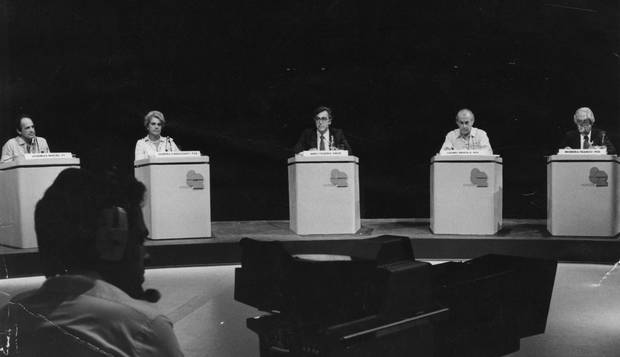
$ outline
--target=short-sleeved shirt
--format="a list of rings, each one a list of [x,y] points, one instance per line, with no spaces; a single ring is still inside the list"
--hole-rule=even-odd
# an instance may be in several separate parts
[[[171,322],[149,303],[131,298],[120,289],[102,280],[80,275],[65,275],[47,279],[39,289],[17,295],[0,311],[0,326],[4,326],[14,344],[10,347],[23,356],[182,356]]]
[[[46,153],[50,152],[50,150],[46,140],[42,137],[35,137],[31,143],[27,143],[21,136],[17,136],[17,137],[9,139],[4,145],[2,149],[2,156],[0,160],[3,162],[10,161],[27,153]]]
[[[490,142],[485,131],[474,127],[472,128],[468,137],[463,137],[461,134],[459,129],[452,130],[446,135],[445,140],[440,151],[457,150],[480,150],[485,154],[492,155],[493,153]]]
[[[170,152],[179,151],[179,149],[176,145],[171,137],[161,137],[158,143],[151,141],[147,134],[147,136],[137,141],[135,149],[135,160],[145,159],[153,155],[158,152]]]

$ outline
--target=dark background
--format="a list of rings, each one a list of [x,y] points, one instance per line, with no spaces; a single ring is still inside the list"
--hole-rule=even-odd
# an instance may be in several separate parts
[[[131,172],[135,141],[146,134],[141,124],[146,111],[160,109],[169,121],[164,133],[173,137],[183,150],[199,150],[211,157],[212,220],[288,219],[286,159],[303,128],[313,125],[310,111],[320,104],[334,109],[334,127],[343,128],[360,162],[362,217],[429,217],[429,158],[438,151],[446,132],[454,128],[454,115],[462,106],[474,110],[477,126],[488,132],[494,151],[504,158],[504,217],[546,217],[546,156],[552,153],[564,132],[572,128],[572,116],[577,107],[588,106],[595,112],[596,126],[606,129],[611,140],[620,147],[620,21],[618,1],[554,0],[547,1],[453,0],[426,1],[290,0],[269,1],[73,0],[56,1],[0,0],[0,119],[2,141],[14,136],[14,122],[21,112],[29,114],[36,122],[37,134],[47,138],[53,151],[70,151],[81,157],[84,166],[116,165],[121,171]]]

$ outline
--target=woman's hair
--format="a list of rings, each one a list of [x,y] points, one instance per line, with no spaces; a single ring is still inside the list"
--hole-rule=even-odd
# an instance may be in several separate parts
[[[162,126],[163,127],[165,126],[166,122],[165,118],[162,112],[154,110],[147,113],[144,118],[144,127],[146,128],[150,122],[151,118],[155,118],[159,119]]]

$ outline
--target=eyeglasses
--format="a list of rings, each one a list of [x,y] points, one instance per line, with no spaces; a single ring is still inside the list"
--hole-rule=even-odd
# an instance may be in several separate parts
[[[584,120],[577,120],[576,123],[579,126],[590,126],[592,125],[592,121],[588,119]]]
[[[329,117],[315,117],[315,121],[328,121],[330,120]]]

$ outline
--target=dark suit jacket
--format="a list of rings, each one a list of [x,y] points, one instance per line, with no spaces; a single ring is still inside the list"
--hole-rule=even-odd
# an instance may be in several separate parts
[[[594,146],[599,146],[606,145],[608,154],[612,155],[617,153],[615,148],[613,144],[609,139],[608,135],[606,133],[604,139],[604,143],[602,142],[603,140],[602,130],[595,128],[591,128],[591,140]],[[577,130],[573,130],[566,133],[566,134],[559,148],[564,148],[569,147],[575,149],[580,149],[580,135]]]
[[[297,153],[308,150],[313,148],[317,148],[316,128],[304,130],[302,134],[296,144],[294,148],[294,152]],[[352,155],[352,150],[345,137],[342,130],[330,127],[329,130],[330,136],[333,137],[333,143],[336,148],[342,150],[348,150],[350,155]]]

